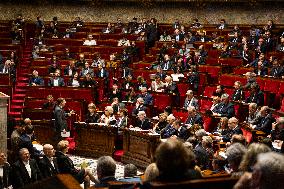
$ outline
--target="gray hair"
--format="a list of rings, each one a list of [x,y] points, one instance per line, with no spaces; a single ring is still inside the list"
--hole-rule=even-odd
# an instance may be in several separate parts
[[[132,177],[137,176],[137,167],[133,164],[127,164],[126,166],[125,164],[124,171],[124,177]]]
[[[250,103],[249,106],[250,107],[254,109],[258,108],[257,107],[257,104],[255,103]]]
[[[106,106],[105,109],[107,111],[111,114],[113,114],[113,110],[112,106]]]
[[[199,137],[207,136],[207,134],[205,130],[204,129],[200,129],[196,131],[195,134],[198,138]]]
[[[102,176],[100,177],[113,176],[115,175],[116,167],[116,163],[112,157],[108,156],[103,156],[99,158],[97,162],[97,173],[98,173]]]
[[[240,165],[239,170],[244,171],[250,171],[249,169],[256,163],[257,155],[261,153],[263,153],[270,152],[271,150],[267,145],[260,143],[254,143],[250,144],[246,153],[243,157],[242,161]]]
[[[236,165],[237,166],[239,166],[240,162],[241,162],[243,157],[247,150],[245,146],[239,143],[233,143],[232,145],[227,148],[226,153],[227,159],[230,164],[232,164],[232,163]]]
[[[261,178],[259,179],[259,183],[260,189],[283,189],[284,186],[280,183],[283,183],[284,173],[284,156],[278,153],[273,152],[269,152],[267,153],[263,153],[258,155],[257,158],[257,162],[255,166],[255,167],[259,168],[259,169],[261,173]]]

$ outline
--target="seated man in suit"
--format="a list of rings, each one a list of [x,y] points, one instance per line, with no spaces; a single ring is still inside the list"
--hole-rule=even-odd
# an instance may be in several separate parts
[[[176,131],[171,137],[173,138],[177,138],[183,140],[181,141],[185,141],[187,140],[189,136],[188,134],[188,130],[184,127],[181,124],[181,120],[179,119],[175,120],[173,123],[173,127],[174,127]]]
[[[241,83],[240,81],[236,81],[234,84],[234,88],[235,88],[234,92],[231,98],[233,101],[239,101],[244,100],[245,96],[245,95],[242,89]]]
[[[39,162],[39,167],[41,171],[43,178],[51,177],[59,173],[57,162],[57,160],[55,156],[55,151],[52,145],[48,144],[45,144],[43,147],[44,156],[43,157]]]
[[[263,106],[264,104],[264,93],[260,90],[259,85],[255,82],[256,83],[252,83],[250,87],[251,91],[250,89],[250,96],[246,99],[246,103],[255,103],[259,106]]]
[[[167,54],[164,55],[164,60],[161,66],[162,70],[167,71],[167,70],[171,70],[173,65],[173,64],[172,60],[171,60],[169,55]]]
[[[165,93],[173,95],[173,106],[179,106],[180,99],[180,95],[179,90],[177,85],[173,80],[171,76],[167,76],[165,79],[166,83],[165,84]]]
[[[12,184],[11,181],[11,167],[9,163],[7,162],[7,158],[5,153],[4,152],[0,150],[0,188],[8,189],[12,188],[11,185]]]
[[[30,154],[28,150],[29,149],[23,148],[19,151],[20,160],[16,161],[13,165],[12,171],[13,173],[13,188],[19,188],[23,187],[27,185],[35,182],[41,180],[42,176],[37,164],[35,160],[30,158]]]
[[[228,128],[229,128],[225,135],[222,136],[224,142],[230,142],[233,135],[236,134],[243,134],[241,129],[239,125],[238,124],[238,119],[234,117],[233,117],[229,119],[228,122]]]
[[[144,102],[143,98],[139,97],[141,98],[139,98],[136,100],[136,104],[133,110],[132,111],[132,116],[136,117],[138,115],[139,111],[145,111],[146,109],[145,105],[144,107]]]
[[[256,103],[250,103],[249,106],[249,113],[248,117],[246,117],[245,121],[250,124],[254,124],[257,120],[260,115],[259,110],[258,112],[258,107]]]
[[[195,98],[192,90],[188,90],[186,93],[187,96],[185,100],[183,108],[186,109],[190,106],[194,106],[197,111],[199,109],[198,100]]]
[[[230,118],[234,116],[235,115],[235,111],[234,106],[229,100],[229,95],[227,93],[223,93],[225,94],[222,94],[221,99],[221,103],[220,103],[214,108],[212,112],[213,112],[213,116],[218,116]]]
[[[160,135],[161,133],[161,138],[168,138],[172,136],[176,131],[176,130],[173,125],[173,124],[176,119],[171,113],[167,118],[167,122],[168,122],[167,126],[161,130]]]
[[[64,69],[64,75],[66,76],[70,76],[74,75],[74,74],[76,71],[75,62],[74,61],[70,61],[68,66],[67,64],[66,67]]]
[[[188,116],[187,119],[184,124],[189,128],[192,126],[196,125],[197,124],[201,126],[202,128],[203,126],[203,120],[200,114],[198,114],[195,107],[193,106],[188,106],[187,108],[188,112]]]
[[[153,96],[149,93],[147,92],[147,88],[145,87],[141,87],[141,94],[137,96],[143,98],[144,102],[144,105],[153,105]]]
[[[87,76],[85,75],[89,73],[93,78],[94,76],[94,70],[90,67],[89,63],[85,62],[85,66],[80,73],[80,77],[82,77]]]
[[[56,70],[53,77],[51,77],[48,83],[48,86],[65,86],[64,80],[61,76],[60,78],[60,70]]]
[[[272,128],[272,124],[275,120],[272,116],[270,110],[268,106],[263,106],[260,110],[260,115],[257,120],[253,123],[255,125],[251,125],[252,128],[256,130],[262,131],[268,135],[269,134],[270,134]]]
[[[36,140],[34,133],[34,127],[30,124],[25,127],[25,131],[20,137],[19,147],[28,149],[30,155],[34,160],[35,158],[38,159],[40,155],[41,157],[41,152],[35,148],[33,146],[32,142]]]
[[[108,187],[109,185],[108,181],[109,182],[112,181],[116,181],[115,175],[116,167],[116,163],[112,157],[108,156],[103,156],[99,158],[97,162],[97,174],[99,182],[95,186],[96,188],[103,187]]]
[[[44,81],[40,76],[39,78],[38,72],[39,71],[35,70],[32,72],[32,76],[29,81],[29,85],[32,86],[44,86]]]
[[[145,111],[139,111],[138,115],[137,113],[138,119],[136,126],[137,127],[141,128],[143,130],[147,130],[152,129],[152,124],[149,119],[149,118],[146,117],[146,115]]]

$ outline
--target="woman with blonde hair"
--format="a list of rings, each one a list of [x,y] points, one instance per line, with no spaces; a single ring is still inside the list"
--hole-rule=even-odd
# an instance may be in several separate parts
[[[68,157],[67,153],[69,148],[69,142],[65,140],[61,140],[57,145],[57,150],[55,154],[57,161],[59,172],[60,173],[66,174],[70,174],[80,183],[84,183],[84,189],[86,189],[90,187],[90,180],[96,183],[98,183],[98,182],[95,177],[91,174],[89,170],[85,169],[76,169],[74,165],[72,160]]]
[[[104,113],[101,117],[99,122],[102,123],[106,124],[107,125],[114,125],[116,122],[116,120],[113,114],[114,111],[113,110],[112,106],[106,106],[104,112]]]

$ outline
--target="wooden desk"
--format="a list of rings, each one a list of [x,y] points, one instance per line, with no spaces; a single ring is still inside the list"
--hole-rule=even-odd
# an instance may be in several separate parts
[[[153,162],[155,150],[160,142],[160,136],[154,135],[148,135],[148,133],[139,132],[139,131],[124,130],[123,143],[123,147],[124,153],[122,157],[122,162],[125,163],[131,163],[137,166],[138,167],[145,169],[149,164]]]
[[[97,158],[105,155],[112,156],[115,149],[115,141],[117,134],[118,130],[114,127],[104,126],[93,125],[82,123],[75,122],[74,125],[78,135],[75,139],[76,143],[76,148],[75,153],[79,155],[83,155],[84,156]]]

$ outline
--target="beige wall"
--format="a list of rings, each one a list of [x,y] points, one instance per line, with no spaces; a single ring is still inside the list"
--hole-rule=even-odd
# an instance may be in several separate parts
[[[190,7],[189,5],[171,7],[169,6],[157,6],[148,9],[137,5],[120,6],[122,5],[108,6],[101,7],[99,6],[90,6],[84,5],[80,6],[62,5],[52,5],[48,4],[40,5],[9,5],[0,3],[0,20],[13,19],[17,13],[22,13],[27,19],[34,20],[37,15],[42,15],[45,20],[51,20],[53,16],[58,16],[59,20],[69,21],[73,20],[76,16],[82,17],[84,21],[101,22],[115,21],[117,17],[121,17],[126,22],[130,20],[134,16],[139,18],[146,17],[148,18],[153,17],[157,18],[158,22],[171,23],[177,17],[184,22],[189,23],[195,16],[203,23],[217,23],[220,18],[225,18],[230,25],[234,23],[247,24],[261,24],[266,23],[268,19],[272,19],[277,23],[284,23],[284,19],[283,6],[279,4],[280,5],[250,7],[247,5],[238,6],[232,5],[211,5],[204,8],[198,8],[194,6]]]

